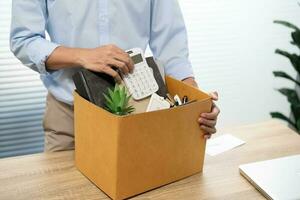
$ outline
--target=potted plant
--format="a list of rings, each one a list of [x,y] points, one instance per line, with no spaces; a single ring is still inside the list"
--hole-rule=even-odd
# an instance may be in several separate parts
[[[273,73],[275,77],[283,78],[293,82],[297,85],[295,89],[289,88],[282,88],[277,90],[282,94],[287,97],[287,99],[290,104],[290,106],[292,114],[292,119],[279,112],[272,112],[270,113],[272,117],[273,118],[277,118],[286,121],[299,133],[300,133],[300,101],[297,93],[296,88],[300,87],[300,81],[299,81],[295,79],[284,71],[274,71]],[[275,53],[283,56],[287,58],[288,58],[296,72],[298,77],[300,73],[300,55],[294,53],[290,53],[286,51],[280,49],[276,49]],[[284,21],[274,21],[274,23],[282,25],[287,27],[293,29],[293,30],[291,34],[292,39],[291,44],[297,46],[300,50],[300,29],[296,26],[288,22]]]
[[[117,84],[116,84],[113,90],[109,88],[108,89],[107,94],[103,94],[106,101],[105,104],[105,109],[114,114],[124,116],[122,115],[127,115],[131,113],[135,110],[133,106],[129,106],[129,104],[128,104],[131,97],[132,96],[128,95],[126,90],[124,86],[120,86]]]

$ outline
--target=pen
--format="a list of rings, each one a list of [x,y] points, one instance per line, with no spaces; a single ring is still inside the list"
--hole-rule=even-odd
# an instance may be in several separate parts
[[[180,99],[178,95],[175,95],[174,98],[175,102],[175,106],[177,104],[178,105],[182,105],[181,99]]]
[[[168,99],[170,98],[165,98],[165,100],[169,103],[171,107],[174,107],[174,103],[173,102]]]
[[[185,95],[182,99],[183,104],[186,104],[188,101],[188,97],[186,96]]]
[[[169,93],[166,94],[168,100],[172,102],[173,106],[175,103],[175,102]]]

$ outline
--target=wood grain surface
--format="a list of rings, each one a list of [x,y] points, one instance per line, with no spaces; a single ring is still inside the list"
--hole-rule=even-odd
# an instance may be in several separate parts
[[[239,174],[238,166],[241,164],[297,154],[300,154],[300,136],[291,130],[284,124],[275,120],[271,120],[266,122],[221,130],[220,133],[230,133],[246,141],[246,144],[240,147],[213,157],[206,155],[203,173],[195,175],[177,182],[170,184],[132,198],[136,200],[163,200],[167,199],[174,200],[227,199],[264,199],[264,197]],[[85,199],[89,200],[110,199],[95,186],[74,167],[74,155],[73,151],[62,152],[47,154],[39,154],[2,159],[0,159],[0,200],[37,199]]]

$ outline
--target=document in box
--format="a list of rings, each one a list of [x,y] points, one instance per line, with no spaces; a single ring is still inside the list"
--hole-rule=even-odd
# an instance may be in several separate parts
[[[213,156],[217,155],[224,152],[239,146],[245,144],[245,142],[229,134],[224,134],[226,135],[223,135],[213,139],[207,141],[206,152],[208,155]]]

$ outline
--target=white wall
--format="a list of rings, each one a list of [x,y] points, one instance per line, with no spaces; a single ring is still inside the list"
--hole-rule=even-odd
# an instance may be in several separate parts
[[[289,44],[290,38],[290,30],[284,27],[271,23],[276,19],[281,19],[290,21],[300,26],[300,8],[295,0],[254,0],[250,1],[240,0],[180,0],[188,30],[190,47],[190,55],[194,68],[198,82],[201,88],[207,91],[211,91],[218,90],[220,97],[218,104],[222,111],[219,123],[219,127],[256,122],[269,119],[269,112],[280,110],[289,115],[289,107],[285,98],[273,89],[285,86],[295,87],[287,81],[279,79],[275,79],[272,74],[272,70],[282,69],[290,73],[294,76],[296,75],[292,67],[287,60],[274,53],[275,48],[281,48],[293,51],[298,51]]]

